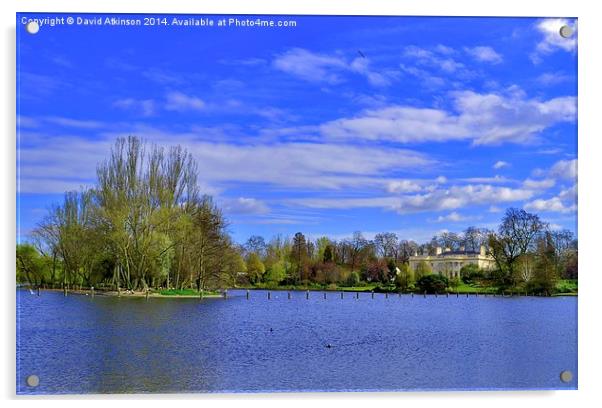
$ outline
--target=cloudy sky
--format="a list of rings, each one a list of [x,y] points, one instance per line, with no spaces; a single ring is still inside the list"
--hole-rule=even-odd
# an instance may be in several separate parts
[[[20,30],[18,38],[18,214],[22,237],[35,226],[51,204],[60,200],[64,192],[93,184],[96,164],[106,157],[117,136],[136,135],[159,145],[182,144],[197,158],[202,190],[214,196],[230,220],[233,237],[241,243],[254,233],[266,236],[303,232],[315,237],[325,234],[339,239],[361,229],[369,237],[380,231],[395,231],[403,238],[424,241],[441,230],[459,231],[470,225],[495,227],[507,206],[521,207],[538,214],[555,228],[576,229],[577,117],[576,40],[559,37],[558,30],[564,24],[575,25],[574,19],[484,18],[278,17],[295,21],[298,26],[285,28],[95,27],[61,26],[43,28],[34,36]]]

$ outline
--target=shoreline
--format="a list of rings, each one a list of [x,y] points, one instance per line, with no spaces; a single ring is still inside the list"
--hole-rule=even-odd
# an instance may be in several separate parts
[[[149,291],[148,293],[143,291],[129,291],[125,290],[118,292],[113,290],[111,291],[82,289],[80,290],[67,290],[67,295],[91,296],[92,297],[98,296],[103,297],[143,298],[176,298],[199,299],[200,295],[180,295],[176,294],[170,295],[166,295],[156,292]],[[218,294],[210,292],[204,293],[203,294],[202,298],[224,298],[223,294]],[[63,289],[51,288],[40,288],[40,292],[58,292],[63,293]],[[30,289],[29,287],[21,287],[21,289],[26,290]],[[31,289],[36,295],[38,289]]]
[[[202,298],[197,294],[171,294],[167,295],[156,292],[132,291],[125,291],[118,292],[113,290],[109,291],[99,290],[82,290],[68,290],[66,295],[92,296],[134,298],[151,298],[196,299]],[[365,293],[387,294],[390,295],[394,294],[423,296],[423,293],[413,292],[381,291],[364,288],[354,287],[332,289],[306,288],[264,288],[241,287],[237,288],[228,288],[227,290],[276,292],[293,292],[304,293],[308,292]],[[481,291],[465,291],[438,293],[437,296],[451,296],[455,295],[466,296],[501,297],[561,297],[565,296],[578,297],[578,293],[555,293],[549,296],[520,293],[504,293]],[[208,292],[203,294],[202,299],[209,298],[228,298],[222,293]],[[53,288],[40,288],[40,292],[63,292],[63,289]],[[20,289],[26,290],[30,289],[29,287],[20,287]],[[31,289],[35,294],[37,293],[37,289]],[[429,293],[428,296],[434,296],[434,293]]]

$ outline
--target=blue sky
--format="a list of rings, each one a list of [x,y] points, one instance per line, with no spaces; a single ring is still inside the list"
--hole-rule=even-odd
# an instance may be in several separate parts
[[[576,229],[577,163],[577,70],[576,38],[564,39],[557,34],[562,24],[576,25],[574,19],[487,18],[264,16],[266,20],[295,20],[297,27],[205,27],[43,26],[35,36],[25,33],[21,20],[54,15],[22,14],[17,16],[19,226],[24,238],[62,193],[94,183],[96,163],[104,159],[117,136],[136,135],[159,145],[182,144],[198,159],[201,189],[214,196],[229,220],[232,236],[241,243],[251,235],[291,235],[300,230],[310,236],[344,237],[359,229],[369,236],[389,230],[403,238],[425,241],[441,230],[460,231],[471,225],[495,228],[507,207],[521,207],[538,214],[555,228]]]

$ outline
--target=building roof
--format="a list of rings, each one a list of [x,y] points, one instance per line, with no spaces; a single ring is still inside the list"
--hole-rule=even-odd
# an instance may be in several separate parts
[[[445,256],[452,255],[469,255],[467,256],[474,255],[480,255],[480,252],[478,251],[447,251],[449,252],[444,252],[439,255]]]

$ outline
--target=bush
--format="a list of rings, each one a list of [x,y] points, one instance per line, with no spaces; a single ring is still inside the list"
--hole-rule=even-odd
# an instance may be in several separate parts
[[[469,284],[473,283],[475,280],[485,278],[483,273],[476,264],[469,264],[463,266],[460,271],[463,283]]]
[[[444,276],[437,274],[431,274],[422,277],[416,282],[416,286],[420,292],[433,293],[440,293],[445,292],[449,284],[448,279]]]
[[[358,286],[360,282],[360,277],[358,273],[356,272],[351,272],[348,277],[345,283],[346,285],[351,287]]]

